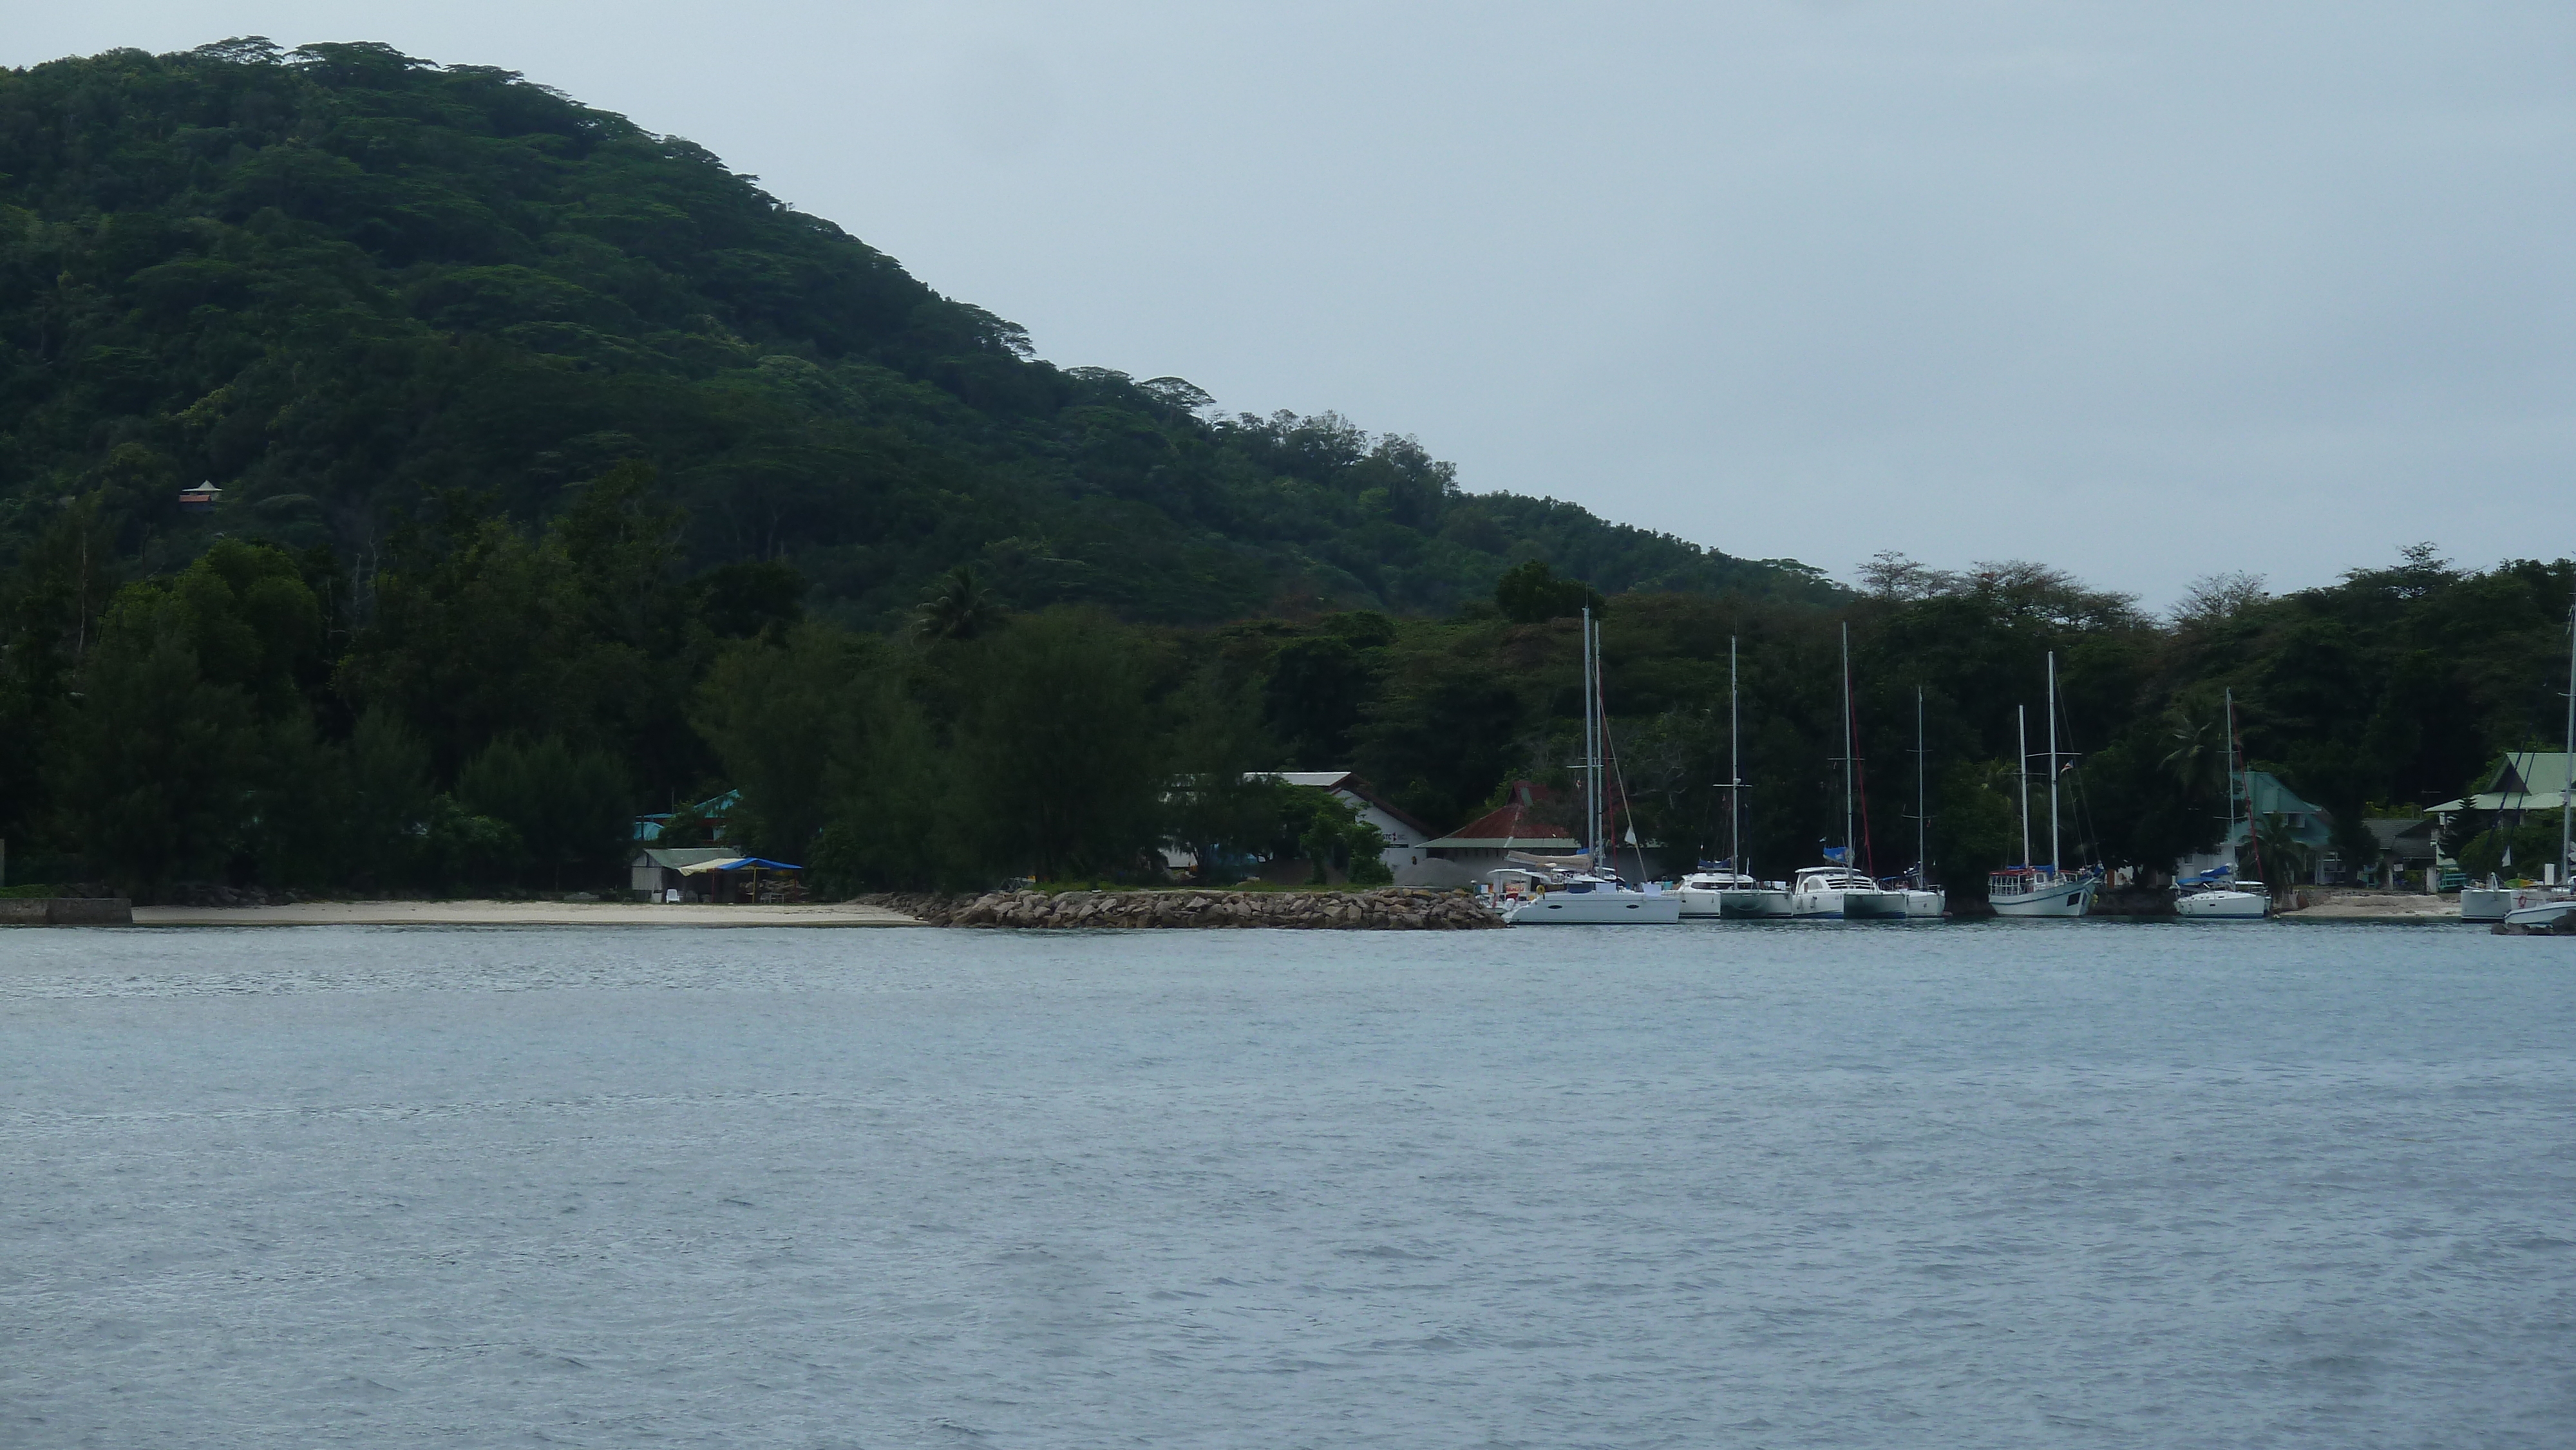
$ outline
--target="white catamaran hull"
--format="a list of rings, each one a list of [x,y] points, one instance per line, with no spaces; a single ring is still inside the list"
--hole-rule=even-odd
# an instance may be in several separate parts
[[[1600,891],[1578,892],[1552,891],[1528,899],[1510,910],[1507,919],[1510,925],[1613,925],[1676,924],[1681,918],[1682,899],[1676,894],[1649,895],[1627,891]]]
[[[1902,900],[1902,915],[1908,920],[1939,919],[1946,915],[1946,892],[1941,890],[1904,889],[1887,893]]]
[[[2037,918],[2073,918],[2085,916],[2099,882],[2088,880],[2079,882],[2068,882],[2030,893],[2007,896],[1989,896],[1990,904],[1999,917],[2022,919]]]
[[[1736,873],[1703,871],[1685,876],[1673,891],[1681,900],[1681,918],[1686,919],[1717,919],[1728,914],[1724,907],[1724,897],[1734,893],[1758,888],[1758,881]]]
[[[1792,893],[1784,889],[1772,888],[1731,890],[1721,893],[1720,906],[1721,914],[1728,919],[1789,919],[1795,915]]]
[[[2184,920],[2263,920],[2269,915],[2270,903],[2268,896],[2258,893],[2233,890],[2215,890],[2192,893],[2176,899],[2175,911]]]
[[[1788,893],[1791,903],[1790,916],[1801,919],[1901,919],[1906,913],[1901,893],[1850,888],[1826,888]]]

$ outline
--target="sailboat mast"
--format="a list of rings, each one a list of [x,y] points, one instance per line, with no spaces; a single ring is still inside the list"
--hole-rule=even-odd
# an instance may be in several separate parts
[[[1918,737],[1916,751],[1917,758],[1918,796],[1917,812],[1918,842],[1916,870],[1917,886],[1928,890],[1928,827],[1926,779],[1929,758],[1925,748],[1924,710],[1924,688],[1918,685]]]
[[[2569,885],[2571,858],[2571,826],[2570,812],[2571,797],[2576,797],[2576,604],[2571,604],[2570,621],[2571,645],[2565,756],[2562,761],[2561,846],[2558,865],[2561,886]]]
[[[1601,863],[1601,842],[1599,833],[1598,752],[1595,734],[1591,612],[1587,605],[1581,612],[1581,674],[1579,687],[1583,696],[1583,728],[1585,816],[1585,843],[1593,858],[1591,865],[1597,871]]]
[[[2232,687],[2224,692],[2226,711],[2226,759],[2225,772],[2228,794],[2227,841],[2232,855],[2234,845],[2235,811],[2238,784],[2233,726]]]
[[[2030,815],[2027,769],[2028,760],[2026,718],[2026,706],[2016,705],[2018,751],[2016,776],[2019,783],[2022,857],[2021,865],[2026,868],[2031,864]]]
[[[2048,738],[2049,742],[2049,790],[2051,861],[2052,874],[2059,870],[2061,861],[2059,833],[2057,717],[2054,687],[2054,651],[2047,655]]]
[[[2232,828],[2236,779],[2241,777],[2247,813],[2248,842],[2258,880],[2264,877],[2258,828],[2252,817],[2254,804],[2251,790],[2250,771],[2239,768],[2234,742],[2232,688],[2225,692],[2227,715],[2227,728],[2232,776],[2231,783],[2230,818]]]
[[[1746,874],[1741,848],[1741,825],[1740,720],[1737,639],[1730,636],[1730,778],[1728,790],[1730,805],[1730,868],[1739,875]]]
[[[1842,677],[1843,713],[1846,730],[1846,749],[1844,758],[1846,782],[1845,799],[1845,814],[1846,818],[1844,866],[1848,869],[1852,864],[1855,841],[1854,828],[1854,748],[1848,638],[1848,623],[1842,625]]]

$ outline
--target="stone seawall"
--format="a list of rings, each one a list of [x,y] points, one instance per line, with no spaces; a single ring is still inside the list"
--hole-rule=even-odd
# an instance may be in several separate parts
[[[108,897],[25,897],[21,898],[0,898],[0,925],[57,926],[92,925],[132,925],[133,919],[130,899]]]
[[[997,892],[980,895],[880,894],[854,898],[860,903],[888,908],[936,926],[1059,928],[1270,928],[1364,930],[1461,930],[1503,926],[1502,920],[1467,893],[1416,888],[1392,888],[1366,891],[1260,892],[1201,891]]]

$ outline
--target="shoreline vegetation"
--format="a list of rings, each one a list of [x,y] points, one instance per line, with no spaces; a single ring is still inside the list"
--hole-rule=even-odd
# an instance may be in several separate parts
[[[1551,500],[1473,493],[1416,442],[1323,416],[1228,417],[1188,382],[1044,362],[1018,327],[932,290],[832,223],[789,210],[701,149],[485,67],[443,67],[372,44],[281,48],[252,37],[161,57],[130,50],[0,72],[0,739],[0,830],[11,880],[92,883],[151,906],[236,894],[453,898],[616,889],[652,812],[661,848],[715,845],[803,866],[809,893],[981,892],[1008,880],[1156,885],[1183,859],[1212,886],[1253,876],[1385,884],[1376,833],[1317,790],[1247,781],[1268,771],[1352,771],[1429,838],[1479,818],[1526,780],[1547,825],[1570,825],[1581,610],[1596,610],[1619,798],[1612,837],[1659,846],[1666,871],[1737,849],[1757,876],[1782,877],[1843,836],[1844,731],[1862,789],[1855,865],[1881,879],[1924,865],[1964,916],[2047,825],[2025,819],[2019,720],[2055,657],[2070,866],[2133,867],[2149,884],[2223,834],[2232,796],[2223,703],[2233,692],[2245,761],[2319,809],[2254,823],[2274,891],[2379,863],[2371,822],[2481,789],[2504,752],[2560,740],[2559,659],[2576,561],[2456,567],[2427,546],[2278,597],[2253,575],[2209,576],[2164,615],[2030,560],[1941,569],[1882,552],[1846,587],[1803,563],[1737,557]],[[2555,847],[2554,812],[2509,829],[2463,814],[2439,847],[2472,878]],[[1846,720],[1835,659],[1847,628],[1854,688]],[[1740,672],[1744,731],[1731,734],[1725,702]]]

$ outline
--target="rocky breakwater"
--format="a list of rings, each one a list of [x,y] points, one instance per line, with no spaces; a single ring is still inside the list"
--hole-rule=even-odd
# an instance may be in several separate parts
[[[16,925],[39,926],[133,925],[130,899],[120,897],[68,897],[18,897],[0,898],[0,926]]]
[[[975,896],[874,895],[857,898],[862,903],[890,908],[935,926],[1051,928],[1266,928],[1364,930],[1463,930],[1501,926],[1501,920],[1469,894],[1411,887],[1360,891],[1253,892],[1165,890],[1061,892],[996,892]]]

